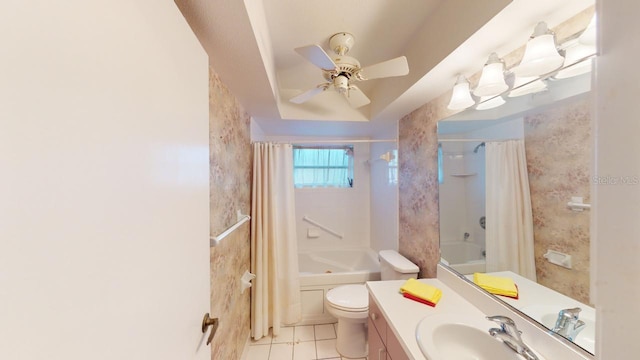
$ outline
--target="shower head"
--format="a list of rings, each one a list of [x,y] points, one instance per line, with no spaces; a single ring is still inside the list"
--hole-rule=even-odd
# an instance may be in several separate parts
[[[483,142],[481,143],[474,148],[473,153],[478,153],[480,147],[484,147],[485,146],[485,142]]]

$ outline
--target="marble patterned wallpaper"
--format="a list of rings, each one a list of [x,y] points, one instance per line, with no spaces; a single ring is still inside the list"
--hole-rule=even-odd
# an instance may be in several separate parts
[[[439,217],[438,194],[437,135],[437,122],[453,113],[446,108],[450,92],[428,103],[402,118],[399,123],[398,159],[399,173],[398,181],[399,195],[399,252],[420,267],[419,277],[435,278],[439,257]]]
[[[590,203],[591,132],[590,107],[588,99],[582,98],[542,112],[526,116],[524,122],[526,154],[529,177],[533,214],[537,279],[539,283],[582,302],[589,304],[590,266],[590,211],[575,212],[566,207],[572,196],[582,196],[585,203]],[[568,269],[549,263],[542,255],[549,249],[572,255],[573,269]]]
[[[249,214],[251,207],[251,176],[252,162],[250,142],[250,118],[236,99],[221,81],[214,70],[210,68],[209,88],[210,92],[210,124],[209,128],[210,140],[210,231],[212,236],[218,235],[236,222],[236,211],[240,210],[244,214]],[[241,294],[239,280],[244,271],[250,269],[250,223],[246,222],[222,241],[218,246],[210,248],[210,258],[211,316],[219,318],[219,326],[211,345],[212,359],[239,359],[249,335],[250,290]]]

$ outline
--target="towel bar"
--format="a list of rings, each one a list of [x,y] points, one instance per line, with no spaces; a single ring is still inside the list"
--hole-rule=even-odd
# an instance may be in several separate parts
[[[233,225],[217,236],[215,237],[210,237],[210,246],[212,247],[218,245],[222,239],[223,239],[251,218],[249,215],[243,215],[239,209],[237,212],[237,222]]]

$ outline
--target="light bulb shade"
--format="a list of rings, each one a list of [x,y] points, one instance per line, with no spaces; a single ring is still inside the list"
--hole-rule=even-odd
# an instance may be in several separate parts
[[[516,97],[538,92],[545,91],[547,87],[546,83],[536,77],[516,77],[513,88],[509,93],[508,97]]]
[[[594,46],[586,46],[578,43],[575,45],[567,48],[564,65],[565,67],[553,77],[557,79],[563,79],[587,73],[591,71],[592,67],[592,58],[587,57],[594,55],[596,51]]]
[[[486,110],[495,108],[500,106],[506,103],[506,102],[502,96],[498,96],[491,98],[490,96],[486,96],[481,98],[479,103],[476,107],[477,110]]]
[[[579,37],[579,42],[584,45],[591,46],[596,46],[596,36],[597,38],[596,30],[597,22],[595,13],[587,27],[584,31]]]
[[[487,63],[483,68],[479,83],[473,93],[477,96],[493,96],[501,94],[509,88],[505,81],[504,74],[504,64],[501,62]]]
[[[447,108],[451,110],[462,110],[467,108],[475,104],[475,102],[471,96],[470,92],[469,83],[465,78],[461,75],[455,85],[452,92],[452,96]]]
[[[524,55],[519,65],[512,69],[517,76],[527,77],[528,76],[538,76],[552,72],[562,66],[564,59],[558,52],[556,48],[555,37],[553,34],[543,34],[530,39],[527,43]]]

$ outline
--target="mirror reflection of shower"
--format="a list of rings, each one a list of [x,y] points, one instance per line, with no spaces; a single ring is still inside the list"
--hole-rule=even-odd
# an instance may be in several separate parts
[[[498,120],[487,125],[487,121],[441,121],[438,125],[440,180],[439,196],[440,216],[440,242],[442,259],[461,274],[486,271],[486,235],[485,228],[486,202],[486,142],[523,138],[523,120],[519,117],[510,119]]]
[[[482,142],[476,146],[473,151],[476,155],[482,146],[483,149],[485,146],[485,142]]]
[[[440,233],[440,239],[441,255],[444,260],[463,274],[485,271],[485,232],[479,223],[479,219],[484,216],[485,208],[485,169],[484,142],[472,141],[442,141],[439,148],[441,169],[440,196],[447,199],[447,202],[440,202],[440,214],[441,218]]]

